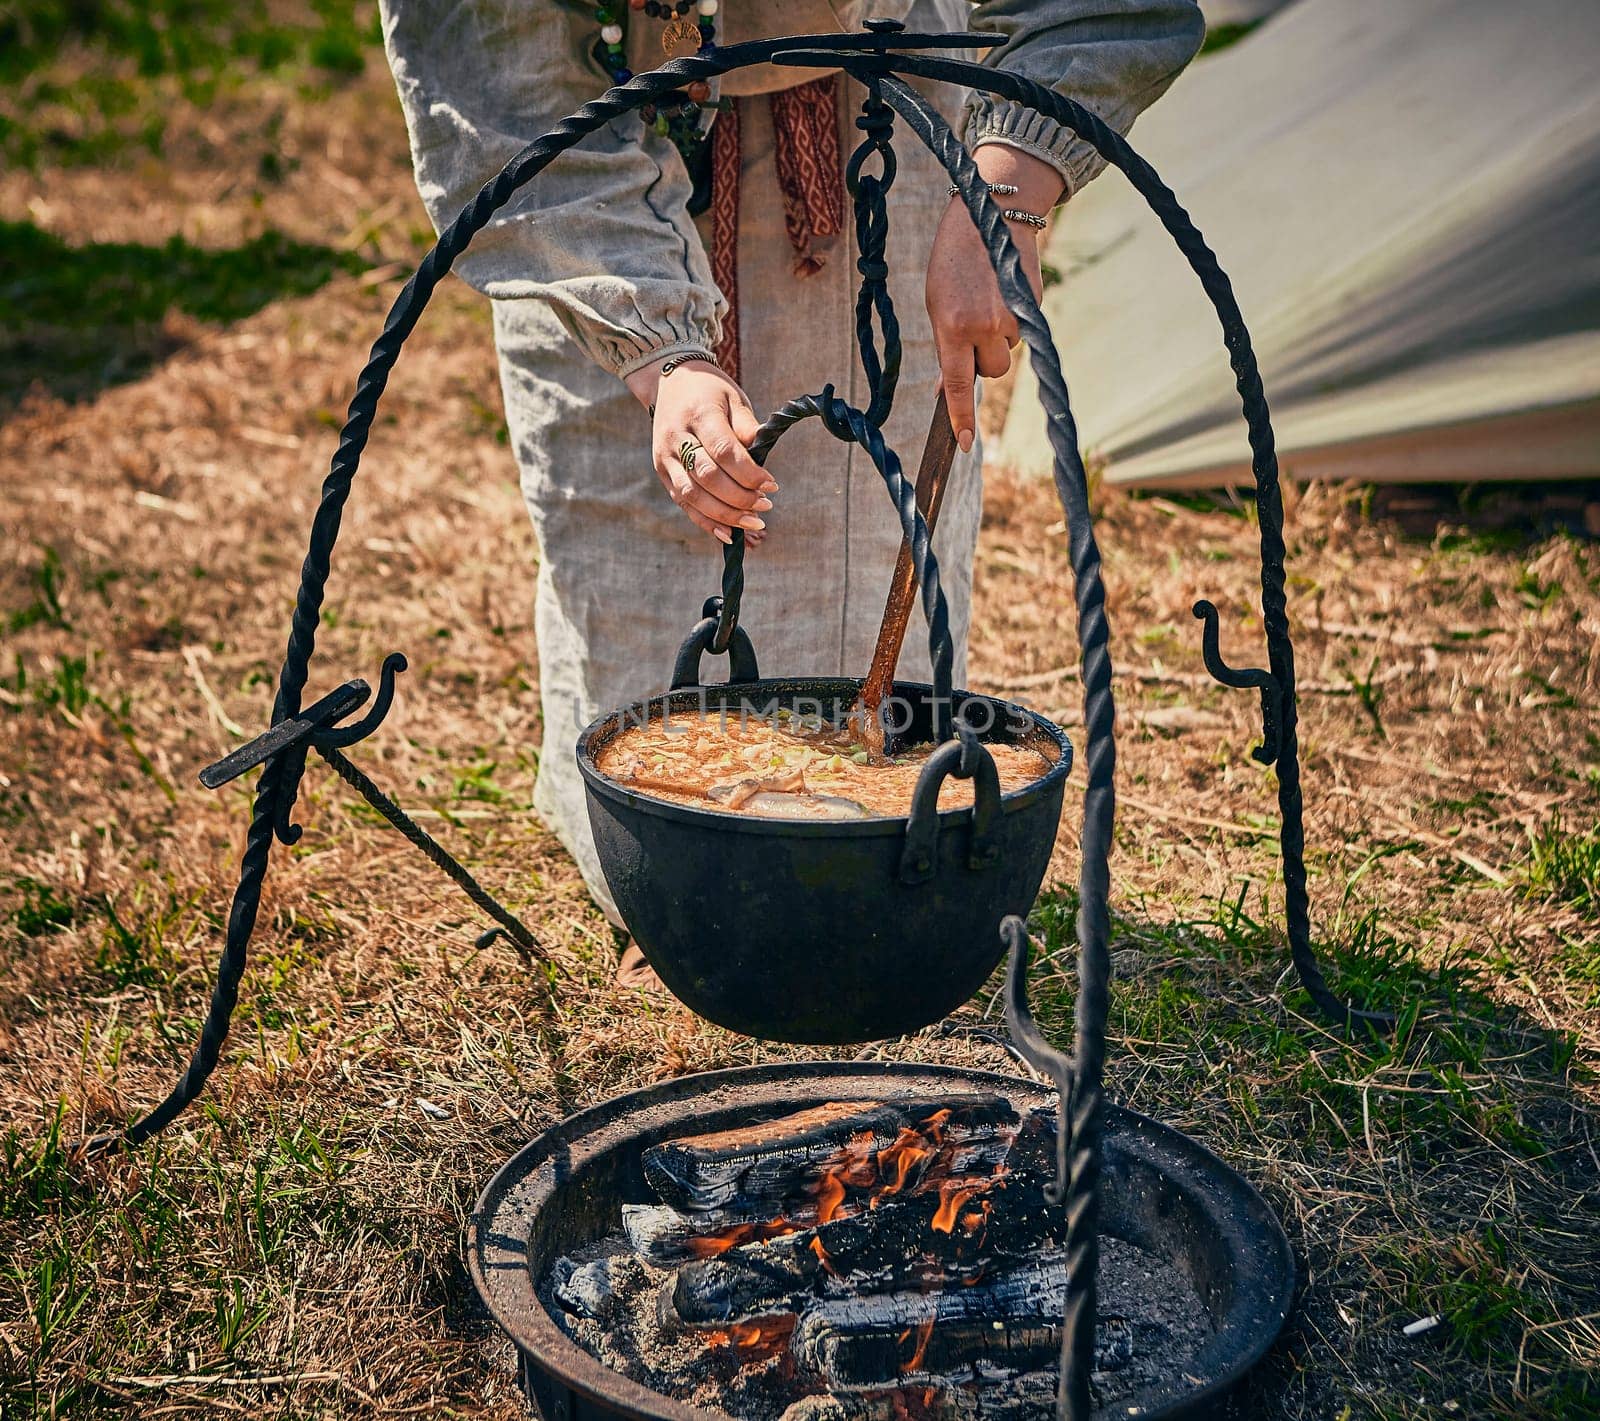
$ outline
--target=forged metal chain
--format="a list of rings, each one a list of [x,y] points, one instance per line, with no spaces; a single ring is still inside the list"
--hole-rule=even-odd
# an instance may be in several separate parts
[[[866,135],[849,157],[844,183],[851,194],[858,250],[857,269],[862,278],[856,301],[856,342],[869,393],[868,420],[881,426],[892,408],[903,359],[900,329],[888,283],[886,252],[889,224],[886,196],[897,174],[897,159],[892,146],[893,113],[871,85],[855,125]],[[724,546],[721,603],[717,613],[717,629],[708,649],[717,654],[726,654],[738,623],[744,581],[746,543],[743,531],[734,528],[731,542]],[[820,413],[816,405],[804,396],[781,409],[764,424],[750,451],[757,464],[762,466],[776,441],[796,420]],[[881,170],[875,175],[862,171],[867,158],[878,156]],[[882,334],[881,358],[874,334],[874,320]]]
[[[892,146],[893,112],[883,101],[876,82],[868,82],[868,94],[854,125],[865,135],[846,165],[845,183],[852,196],[858,253],[857,268],[861,278],[855,309],[857,346],[869,393],[867,419],[881,427],[892,409],[903,358],[899,324],[888,284],[887,242],[889,230],[887,196],[897,174],[897,159]],[[870,156],[878,156],[881,170],[875,175],[862,171]],[[881,358],[874,338],[874,319],[882,336]]]

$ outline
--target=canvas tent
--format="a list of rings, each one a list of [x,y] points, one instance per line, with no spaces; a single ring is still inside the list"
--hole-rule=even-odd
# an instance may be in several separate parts
[[[1137,125],[1132,140],[1174,189],[1229,272],[1256,345],[1285,466],[1298,476],[1395,481],[1600,476],[1600,4],[1595,0],[1296,0],[1235,45],[1199,60]],[[1121,175],[1108,171],[1065,208],[1045,256],[1064,277],[1045,297],[1086,450],[1104,457],[1109,481],[1179,486],[1248,481],[1248,449],[1216,318],[1170,239]],[[1030,373],[1022,371],[994,460],[1028,471],[1049,469],[1044,423]]]

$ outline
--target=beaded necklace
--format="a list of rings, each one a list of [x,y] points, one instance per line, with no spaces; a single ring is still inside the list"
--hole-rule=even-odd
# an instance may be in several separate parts
[[[640,110],[642,120],[661,136],[668,137],[679,150],[695,183],[695,193],[689,205],[692,212],[703,211],[709,200],[706,141],[701,125],[701,108],[709,102],[710,88],[704,81],[697,81],[686,88],[689,102],[672,107],[648,105]],[[715,19],[721,0],[627,0],[628,7],[654,19],[666,20],[661,39],[663,51],[668,58],[707,53],[715,47]],[[626,64],[624,51],[625,31],[619,12],[621,0],[599,0],[593,15],[602,27],[592,54],[618,86],[634,77]],[[687,18],[692,9],[698,13],[694,21]]]

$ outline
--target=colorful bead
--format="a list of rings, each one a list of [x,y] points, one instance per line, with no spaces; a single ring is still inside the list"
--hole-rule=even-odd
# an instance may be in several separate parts
[[[687,86],[688,102],[681,102],[670,111],[652,104],[640,108],[642,120],[656,134],[669,138],[691,164],[705,144],[700,128],[700,106],[712,106],[710,85],[702,80]],[[693,23],[701,41],[696,52],[703,56],[715,53],[716,17],[721,0],[627,0],[628,7],[653,19],[682,21],[683,17],[695,15]],[[621,9],[620,0],[590,0],[596,21],[600,24],[600,43],[595,52],[609,72],[613,85],[623,86],[634,77],[623,58],[625,29],[617,20]],[[713,107],[726,108],[730,102],[722,99]]]

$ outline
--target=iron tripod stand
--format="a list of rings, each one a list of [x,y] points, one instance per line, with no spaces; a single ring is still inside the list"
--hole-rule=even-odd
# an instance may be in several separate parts
[[[497,211],[555,158],[609,121],[649,104],[687,103],[687,87],[759,63],[843,71],[867,90],[858,125],[864,136],[847,169],[861,256],[857,338],[871,398],[865,411],[849,407],[829,387],[784,406],[766,424],[751,452],[763,461],[786,429],[809,416],[867,451],[882,474],[915,557],[939,689],[948,692],[951,649],[936,561],[913,492],[880,431],[895,398],[901,347],[883,257],[894,168],[893,124],[900,120],[942,162],[980,233],[1032,361],[1048,423],[1054,482],[1065,515],[1073,573],[1084,699],[1086,780],[1079,874],[1079,984],[1071,1055],[1051,1047],[1034,1024],[1026,997],[1027,932],[1014,915],[998,926],[1010,953],[1005,1012],[1019,1051],[1058,1085],[1061,1119],[1053,1200],[1065,1205],[1067,1278],[1058,1415],[1065,1421],[1085,1421],[1091,1411],[1106,1016],[1109,997],[1108,863],[1114,815],[1114,713],[1104,586],[1076,429],[1057,353],[1005,222],[966,151],[942,118],[904,79],[912,77],[975,88],[1022,104],[1072,129],[1126,176],[1151,207],[1193,268],[1220,319],[1249,434],[1260,527],[1262,609],[1268,668],[1235,670],[1220,657],[1220,616],[1209,602],[1198,603],[1206,665],[1222,684],[1259,690],[1264,738],[1254,757],[1277,768],[1288,941],[1297,975],[1317,1008],[1338,1025],[1386,1027],[1390,1017],[1356,1009],[1331,992],[1311,950],[1298,751],[1294,663],[1284,592],[1283,508],[1270,417],[1248,335],[1225,274],[1173,194],[1117,133],[1076,103],[1014,74],[936,53],[998,45],[995,34],[906,34],[897,22],[869,21],[865,33],[793,37],[732,46],[673,61],[607,92],[522,149],[443,232],[395,301],[358,381],[313,521],[269,730],[204,772],[202,782],[213,788],[257,766],[262,768],[210,1009],[188,1068],[165,1101],[121,1134],[99,1138],[94,1145],[137,1144],[164,1128],[199,1094],[219,1060],[243,974],[273,840],[292,845],[301,834],[292,814],[308,751],[314,750],[473,898],[530,962],[545,957],[537,939],[342,753],[382,723],[404,658],[386,659],[375,705],[360,721],[344,724],[371,692],[354,680],[302,711],[318,622],[343,512],[389,375],[439,281]],[[721,597],[711,599],[680,654],[680,669],[709,651],[755,662],[748,636],[738,624],[744,548],[738,532],[725,554]],[[957,774],[976,774],[988,753],[963,734]]]

